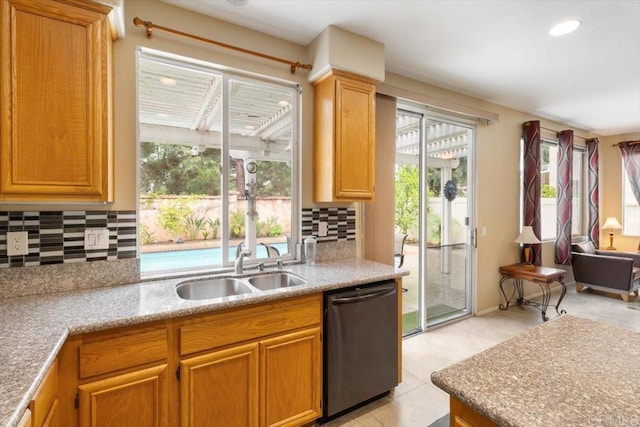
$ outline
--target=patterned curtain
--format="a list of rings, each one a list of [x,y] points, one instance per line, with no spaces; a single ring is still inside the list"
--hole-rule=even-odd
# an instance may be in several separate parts
[[[555,260],[556,264],[567,265],[571,265],[572,206],[572,198],[573,192],[572,188],[573,156],[573,130],[565,130],[558,133],[557,198],[557,229],[555,245]]]
[[[540,144],[540,121],[530,121],[523,124],[523,136],[524,142],[523,161],[524,165],[523,194],[523,210],[524,226],[531,226],[536,236],[540,239],[541,227],[540,209],[541,197],[540,158],[541,147]],[[535,244],[531,246],[533,254],[532,259],[532,263],[537,266],[541,266],[541,244]]]
[[[587,181],[588,199],[588,233],[589,239],[593,244],[595,248],[599,248],[599,211],[598,158],[598,138],[592,138],[586,140],[588,159],[588,169],[587,173],[588,177]]]
[[[629,141],[621,142],[619,145],[624,162],[624,166],[634,195],[637,202],[640,204],[640,140],[636,141]]]

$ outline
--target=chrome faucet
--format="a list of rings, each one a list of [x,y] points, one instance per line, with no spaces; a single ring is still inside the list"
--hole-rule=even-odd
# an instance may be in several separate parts
[[[242,250],[238,255],[235,262],[235,274],[243,274],[243,261],[245,256],[249,258],[252,254],[253,253],[249,250]]]

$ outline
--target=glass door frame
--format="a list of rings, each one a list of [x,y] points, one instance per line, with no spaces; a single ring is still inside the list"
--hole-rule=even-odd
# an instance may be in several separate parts
[[[418,307],[419,327],[408,331],[403,331],[403,335],[406,336],[442,326],[469,317],[473,314],[475,302],[473,298],[475,286],[475,255],[477,237],[475,221],[477,213],[477,205],[475,201],[476,174],[476,121],[462,118],[450,114],[434,111],[426,107],[407,100],[398,100],[396,111],[400,111],[421,116],[419,152],[419,192],[420,196],[419,235],[420,241],[418,257],[419,261],[418,282]],[[465,251],[465,292],[466,306],[464,311],[454,316],[441,318],[432,323],[428,323],[426,283],[427,256],[426,245],[428,233],[426,207],[428,203],[428,154],[426,149],[427,139],[426,130],[428,122],[433,119],[450,124],[468,129],[472,135],[467,143],[467,217]]]
[[[439,122],[465,128],[472,133],[467,144],[467,214],[465,252],[465,296],[466,306],[463,312],[449,317],[439,318],[432,322],[428,322],[427,292],[422,292],[424,300],[420,303],[425,307],[421,320],[423,331],[439,327],[472,316],[474,303],[473,297],[475,269],[475,244],[477,239],[475,221],[477,210],[475,194],[476,179],[475,172],[475,155],[476,121],[465,119],[444,113],[433,111],[425,107],[425,129],[431,119],[435,119]],[[424,174],[421,167],[421,197],[425,196],[425,203],[427,203],[427,171],[429,167],[427,150],[422,148],[428,143],[425,131],[424,146],[420,147],[421,164],[425,165]],[[426,243],[427,233],[427,215],[421,215],[421,238]],[[421,254],[420,263],[427,268],[427,253],[425,249]]]
[[[418,222],[420,242],[424,241],[426,231],[424,231],[427,219],[422,213],[426,205],[423,188],[426,179],[423,173],[424,160],[422,153],[425,140],[426,109],[409,102],[399,100],[396,107],[396,114],[402,112],[420,119],[420,127],[419,150],[418,160],[419,182],[419,220]],[[425,306],[424,277],[425,273],[423,259],[423,247],[420,243],[418,246],[418,267],[417,294],[418,327],[406,331],[402,330],[403,336],[407,336],[419,333],[424,331],[426,326]],[[399,164],[395,161],[395,165]]]

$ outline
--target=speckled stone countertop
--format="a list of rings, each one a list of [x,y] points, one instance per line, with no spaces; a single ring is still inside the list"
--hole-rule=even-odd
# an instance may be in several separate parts
[[[564,315],[533,328],[468,359],[431,374],[432,382],[470,407],[502,426],[566,427],[571,426],[640,426],[640,371],[638,367],[640,360],[640,334],[601,323],[568,315]]]
[[[151,321],[200,313],[314,293],[403,276],[409,272],[386,265],[359,259],[321,262],[314,266],[297,265],[285,266],[284,270],[306,278],[307,284],[294,287],[209,300],[191,301],[179,299],[174,286],[186,278],[153,281],[110,287],[25,297],[5,298],[0,299],[1,346],[0,355],[0,426],[12,426],[17,423],[47,371],[57,356],[68,335],[101,330]]]

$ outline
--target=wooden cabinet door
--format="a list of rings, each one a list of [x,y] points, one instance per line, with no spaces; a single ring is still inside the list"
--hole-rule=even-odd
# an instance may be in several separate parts
[[[237,427],[249,427],[258,425],[258,343],[253,343],[190,358],[180,362],[180,427],[205,427],[214,426]]]
[[[85,384],[79,386],[79,425],[85,427],[154,427],[167,426],[168,407],[167,364],[161,365]]]
[[[375,161],[374,157],[375,139],[375,112],[374,89],[372,85],[340,78],[336,80],[336,122],[335,161],[335,196],[339,198],[361,200],[372,200],[374,196],[374,177]]]
[[[59,402],[57,398],[53,403],[51,407],[47,416],[42,424],[42,427],[59,427]]]
[[[110,108],[111,39],[107,15],[111,8],[90,2],[43,0],[0,0],[1,27],[0,50],[0,201],[107,201],[112,198]]]
[[[33,421],[33,426],[39,427],[43,426],[50,427],[54,427],[58,426],[58,393],[59,381],[58,360],[56,359],[42,381],[29,405]]]
[[[17,427],[32,427],[32,421],[31,410],[27,409],[20,420],[17,424]]]
[[[321,352],[320,328],[312,328],[299,332],[292,333],[260,342],[260,426],[297,426],[312,421],[321,416]]]
[[[334,70],[314,83],[314,202],[374,201],[375,167],[375,82],[366,78]]]

